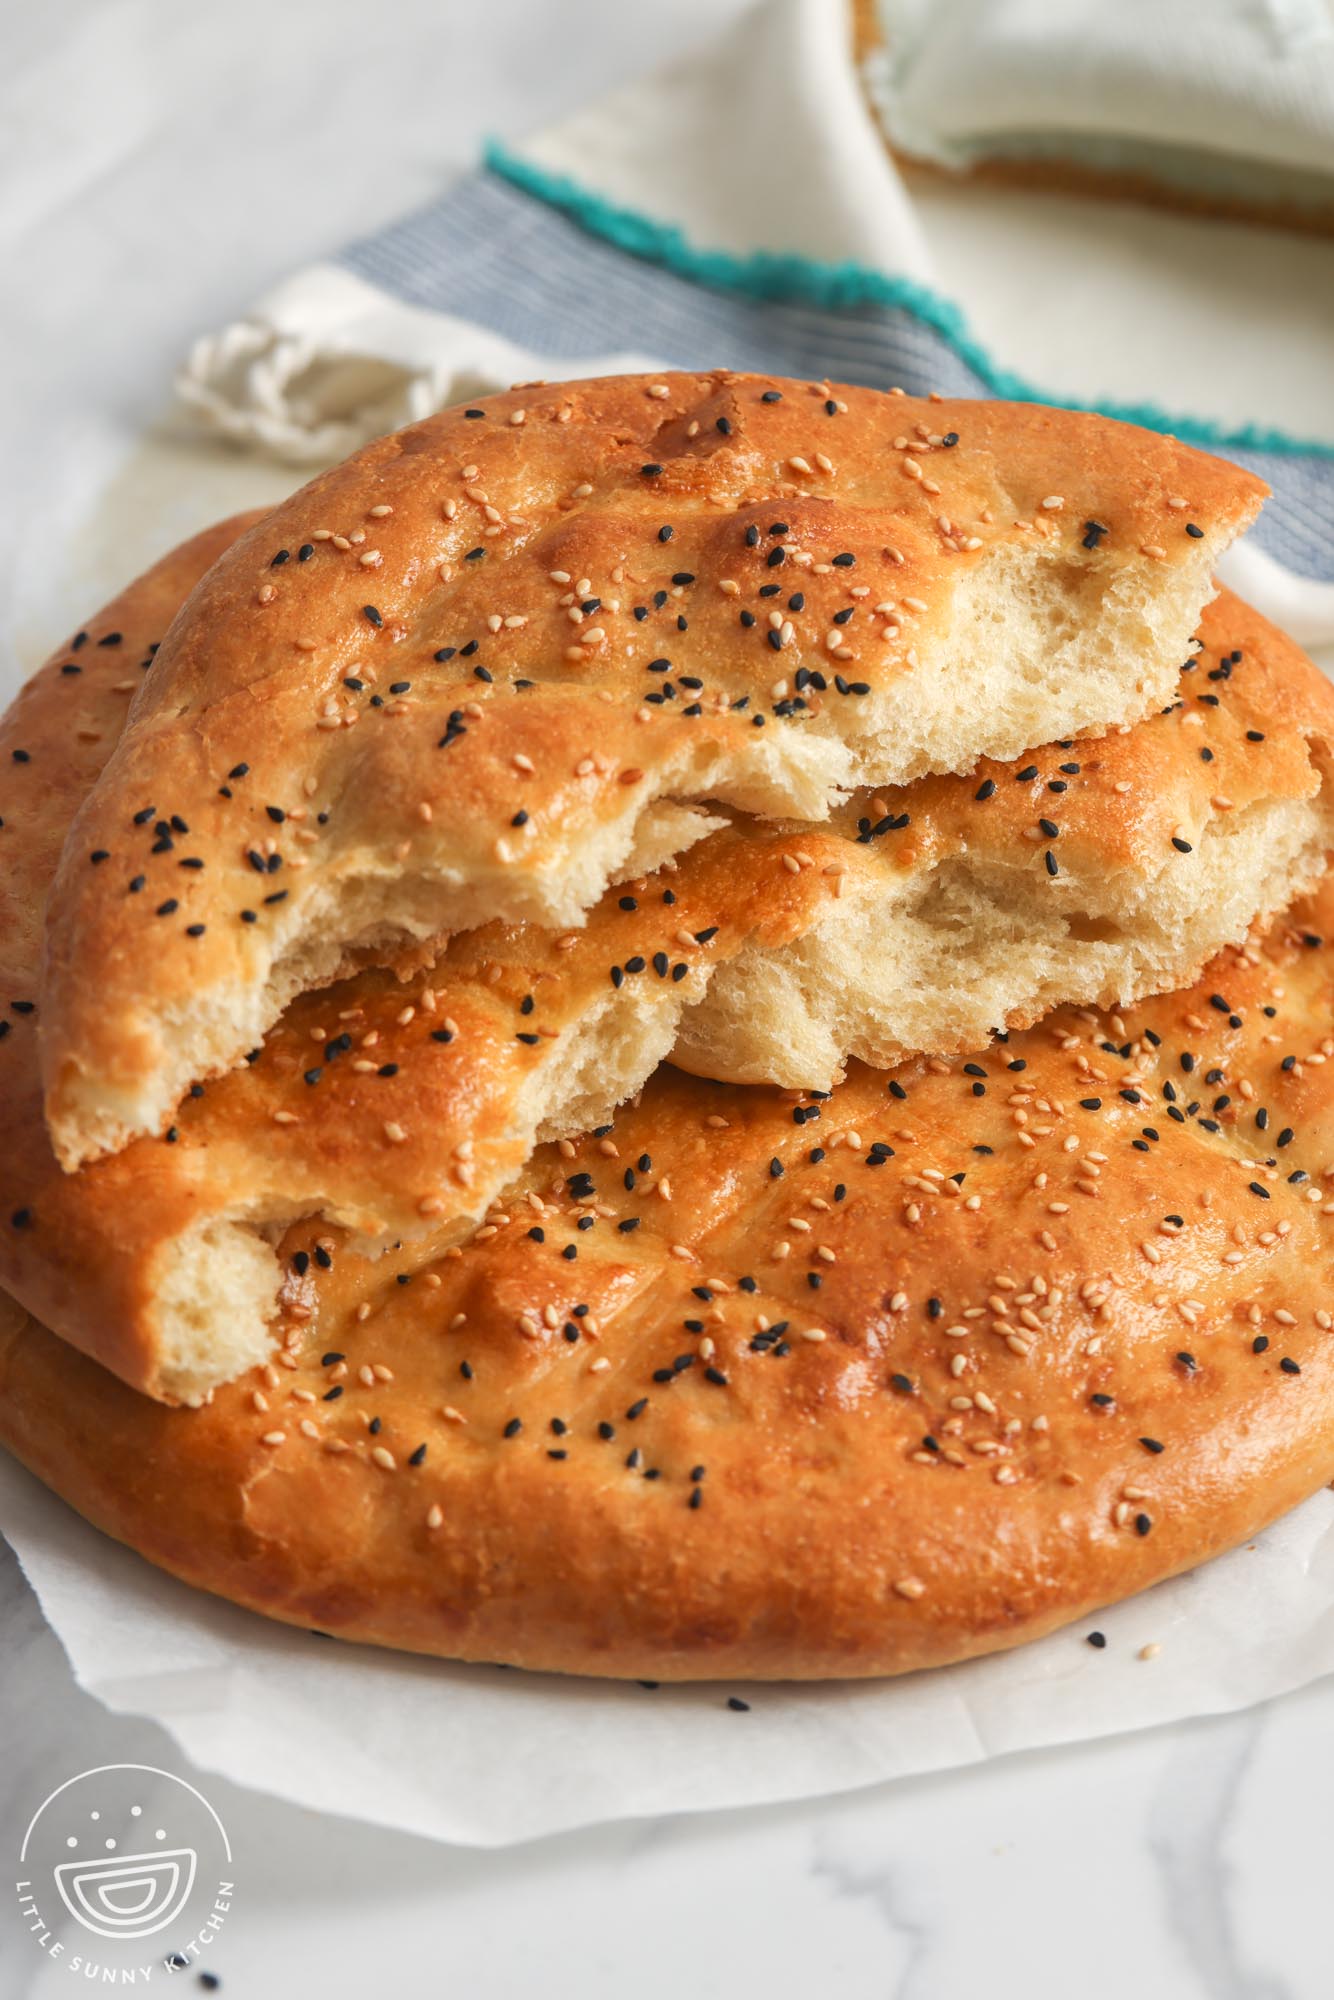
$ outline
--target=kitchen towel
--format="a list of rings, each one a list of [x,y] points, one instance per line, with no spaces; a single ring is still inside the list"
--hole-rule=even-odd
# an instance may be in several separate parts
[[[990,395],[1063,402],[983,350],[942,287],[908,196],[880,139],[853,63],[843,0],[766,0],[706,51],[618,92],[518,147],[490,146],[485,165],[424,210],[286,281],[239,320],[196,342],[177,380],[179,410],[190,424],[307,466],[338,458],[370,437],[465,395],[515,379],[586,374],[633,366],[729,366],[957,396]],[[1093,383],[1087,406],[1166,430],[1242,461],[1270,481],[1275,493],[1227,578],[1311,646],[1334,640],[1334,444],[1249,425],[1235,430],[1149,405],[1098,404]]]

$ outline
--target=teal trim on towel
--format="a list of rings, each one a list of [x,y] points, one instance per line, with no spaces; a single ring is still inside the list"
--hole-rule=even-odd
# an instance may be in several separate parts
[[[581,226],[631,254],[704,286],[756,298],[803,303],[835,311],[869,304],[903,310],[934,329],[997,398],[1051,404],[1096,413],[1166,433],[1214,451],[1241,450],[1334,460],[1334,444],[1295,437],[1279,430],[1251,425],[1233,431],[1208,419],[1174,416],[1151,403],[1086,402],[1043,390],[996,363],[971,333],[958,306],[913,279],[886,274],[852,261],[829,264],[798,255],[756,251],[745,256],[694,247],[680,229],[642,213],[616,206],[594,191],[533,164],[491,137],[483,147],[486,167],[526,193],[562,211]]]

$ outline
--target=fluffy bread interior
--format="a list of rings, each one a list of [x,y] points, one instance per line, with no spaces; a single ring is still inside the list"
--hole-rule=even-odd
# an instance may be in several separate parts
[[[1034,745],[1137,721],[1170,699],[1204,605],[1216,594],[1210,575],[1222,548],[1206,534],[1193,557],[1158,576],[1142,567],[1076,560],[1060,549],[1027,550],[1001,544],[959,576],[942,623],[914,644],[912,608],[894,607],[910,646],[909,671],[894,677],[871,711],[874,733],[857,748],[857,782],[872,785],[909,780],[929,773],[969,771],[981,756],[1007,762]]]
[[[170,1400],[197,1407],[216,1386],[267,1360],[271,1344],[271,1325],[277,1313],[281,1272],[266,1236],[255,1226],[223,1216],[212,1216],[164,1241],[149,1274],[152,1303],[149,1322],[157,1336],[160,1393]]]
[[[832,1089],[850,1056],[884,1067],[919,1049],[944,1054],[984,1049],[996,1030],[1029,1025],[1058,1002],[1109,1008],[1183,986],[1217,949],[1241,942],[1253,922],[1310,889],[1323,873],[1334,834],[1334,815],[1320,798],[1267,803],[1208,822],[1188,868],[1168,866],[1151,878],[1136,869],[1049,879],[1042,871],[954,857],[919,879],[907,878],[901,897],[864,896],[832,903],[821,925],[777,952],[748,947],[718,968],[705,993],[682,1022],[672,1060],[696,1074],[742,1083],[775,1082],[794,1088]]]

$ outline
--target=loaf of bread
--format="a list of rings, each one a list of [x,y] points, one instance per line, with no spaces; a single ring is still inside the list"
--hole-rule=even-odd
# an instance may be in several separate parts
[[[0,721],[0,1442],[103,1529],[190,1582],[293,1624],[434,1655],[647,1678],[870,1676],[954,1661],[1030,1639],[1241,1541],[1331,1477],[1334,1442],[1334,691],[1292,642],[1211,579],[1211,561],[1259,504],[1259,482],[1165,439],[1057,411],[935,402],[719,373],[517,390],[385,439],[272,512],[227,522],[174,552],[56,652]]]
[[[1060,1002],[1115,1004],[1188,981],[1210,954],[1314,883],[1334,842],[1334,692],[1294,645],[1226,593],[1208,609],[1166,711],[1105,737],[1053,745],[1013,762],[852,798],[821,824],[708,813],[689,852],[607,893],[581,928],[489,924],[462,934],[409,978],[372,968],[295,999],[256,1051],[185,1098],[167,1131],[62,1174],[42,1118],[33,1013],[17,1013],[0,1047],[0,1217],[0,1282],[49,1326],[140,1389],[191,1403],[269,1354],[283,1276],[273,1245],[292,1223],[316,1214],[365,1252],[475,1224],[540,1143],[600,1126],[665,1057],[720,1080],[831,1089],[851,1057],[886,1066],[915,1051],[946,1055],[984,1048],[993,1030],[1026,1025]],[[36,995],[38,921],[65,826],[115,744],[127,704],[124,661],[150,658],[153,643],[227,532],[189,544],[89,624],[86,643],[48,663],[0,726],[0,765],[19,772],[5,820],[15,859],[0,891],[0,963],[7,991],[22,1008]],[[24,743],[46,777],[40,790],[6,752]]]
[[[169,1409],[127,1388],[17,1309],[0,1324],[0,1441],[101,1527],[186,1580],[298,1626],[428,1653],[603,1675],[820,1677],[889,1673],[982,1654],[1041,1634],[1240,1542],[1329,1479],[1334,1458],[1334,894],[1328,887],[1261,938],[1216,958],[1195,987],[1113,1014],[1066,1010],[968,1060],[912,1060],[887,1074],[856,1065],[829,1097],[715,1084],[664,1068],[606,1130],[540,1152],[465,1247],[416,1243],[369,1262],[334,1231],[306,1225],[288,1234],[280,1357],[197,1410]]]
[[[371,962],[410,970],[452,933],[492,920],[575,926],[606,889],[680,853],[704,828],[693,801],[815,821],[848,787],[895,785],[1141,718],[1171,700],[1219,552],[1254,513],[1265,489],[1252,475],[1163,437],[1078,413],[999,403],[954,403],[720,372],[529,387],[440,415],[379,442],[311,484],[239,540],[196,591],[136,692],[123,736],[73,824],[50,896],[40,1022],[46,1106],[57,1155],[67,1169],[169,1126],[186,1091],[248,1053],[296,995]],[[32,757],[22,782],[41,793],[41,758]]]

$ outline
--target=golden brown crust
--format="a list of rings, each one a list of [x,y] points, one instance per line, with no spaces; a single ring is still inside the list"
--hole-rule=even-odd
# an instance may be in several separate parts
[[[120,739],[128,712],[171,624],[197,583],[242,533],[262,521],[265,509],[254,509],[211,526],[175,548],[130,584],[29,677],[0,719],[0,853],[0,945],[7,975],[22,966],[26,998],[37,966],[44,904],[70,824]]]
[[[291,1316],[283,1365],[221,1391],[204,1411],[169,1411],[133,1394],[20,1315],[0,1340],[0,1438],[96,1523],[183,1578],[289,1622],[423,1652],[606,1675],[820,1677],[898,1672],[1017,1644],[1243,1540],[1334,1473],[1334,1097],[1334,889],[1249,949],[1222,955],[1194,990],[1145,1003],[1128,1019],[1061,1014],[971,1064],[911,1062],[889,1077],[860,1068],[825,1102],[706,1084],[664,1069],[608,1135],[540,1156],[465,1250],[364,1262],[329,1238],[290,1237]]]
[[[570,923],[599,895],[635,817],[655,796],[715,796],[740,808],[816,817],[840,782],[903,780],[941,764],[886,724],[923,648],[947,645],[964,587],[1001,556],[1049,555],[1097,607],[1187,576],[1252,517],[1264,489],[1250,474],[1168,439],[1077,413],[995,403],[928,401],[720,372],[529,387],[411,426],[314,481],[229,551],[178,625],[138,698],[117,754],[75,822],[50,902],[41,1040],[49,1116],[66,1166],[165,1121],[187,1082],[223,1067],[261,1034],[293,991],[337,975],[355,944],[379,956],[488,917]],[[1002,747],[986,739],[993,703],[977,703],[955,769],[977,754],[1141,714],[1171,687],[1172,660],[1140,659],[1132,646],[1097,698],[1092,671],[1064,683],[1061,707]],[[188,1045],[198,1065],[172,1076]]]
[[[58,1169],[40,1113],[30,1014],[15,1014],[0,1044],[0,1281],[44,1323],[132,1384],[169,1401],[191,1391],[175,1378],[162,1306],[166,1259],[183,1237],[220,1217],[276,1233],[298,1217],[319,1213],[372,1244],[431,1233],[474,1219],[522,1167],[536,1135],[531,1095],[581,1032],[616,1033],[616,1018],[650,1005],[662,1018],[631,1072],[596,1063],[583,1099],[546,1130],[557,1135],[603,1115],[640,1083],[711,975],[750,946],[772,954],[828,919],[833,898],[892,900],[951,860],[1037,879],[1054,904],[1080,911],[1100,874],[1186,871],[1210,826],[1257,803],[1309,797],[1329,764],[1334,694],[1299,649],[1228,592],[1209,607],[1173,709],[1125,732],[877,795],[858,794],[825,825],[740,822],[722,829],[664,872],[609,893],[581,931],[491,925],[457,938],[440,959],[404,981],[372,970],[295,1001],[250,1060],[184,1102],[169,1131],[66,1175]],[[110,751],[124,714],[123,658],[150,659],[153,639],[237,526],[229,523],[169,558],[92,623],[89,645],[53,657],[0,725],[0,765],[19,742],[33,746],[46,790],[19,789],[6,817],[11,857],[0,967],[11,1002],[25,1007],[34,990],[34,923],[64,825]],[[875,1024],[848,1036],[837,1054],[896,1061],[904,1045]],[[687,1039],[689,1067],[724,1075],[708,1035]],[[1005,1024],[1025,1025],[1044,1009],[1030,999]],[[808,1083],[813,1077],[771,1068],[764,1075]],[[963,1046],[942,1032],[938,1053]]]

